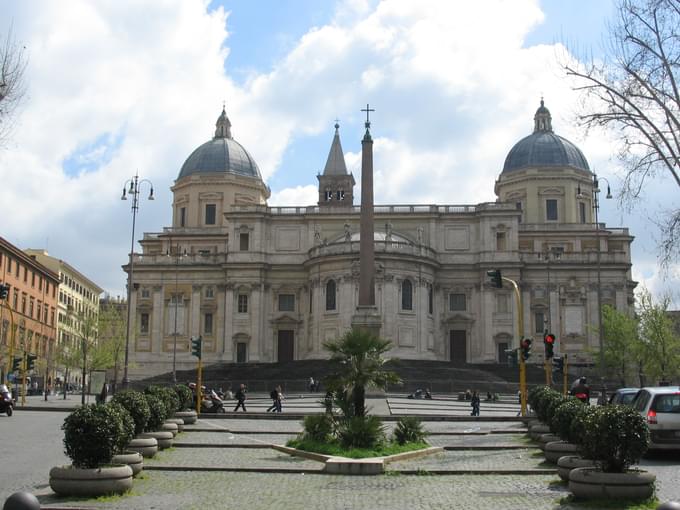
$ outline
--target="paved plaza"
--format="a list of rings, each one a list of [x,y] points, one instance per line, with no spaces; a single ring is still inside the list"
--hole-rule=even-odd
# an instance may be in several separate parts
[[[261,509],[368,509],[375,508],[410,509],[454,508],[459,509],[525,509],[582,508],[577,505],[559,503],[569,493],[555,473],[555,467],[545,462],[541,452],[526,439],[524,422],[516,418],[517,405],[510,400],[483,404],[480,420],[469,417],[469,404],[456,399],[412,400],[397,396],[369,399],[369,406],[384,416],[388,434],[394,426],[394,414],[421,415],[432,445],[445,448],[440,454],[388,464],[387,474],[375,476],[344,476],[321,473],[323,466],[320,462],[290,456],[271,449],[269,444],[283,444],[301,431],[300,415],[320,409],[319,395],[294,395],[285,400],[283,415],[264,414],[269,402],[265,395],[252,395],[247,404],[249,412],[204,417],[175,438],[174,448],[160,452],[154,459],[145,459],[145,472],[135,482],[132,492],[126,496],[93,500],[56,497],[48,487],[49,467],[70,463],[63,453],[61,425],[68,409],[81,403],[75,396],[46,403],[35,397],[28,400],[26,409],[19,408],[12,418],[0,417],[3,444],[0,468],[0,501],[19,489],[37,494],[44,508],[159,509],[226,508]],[[640,466],[657,474],[657,494],[661,500],[680,500],[680,456],[645,458]]]

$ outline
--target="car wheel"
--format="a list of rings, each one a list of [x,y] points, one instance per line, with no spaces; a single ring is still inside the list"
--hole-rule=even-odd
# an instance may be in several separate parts
[[[7,409],[7,416],[10,417],[12,416],[13,412],[13,410],[11,406],[10,405]]]

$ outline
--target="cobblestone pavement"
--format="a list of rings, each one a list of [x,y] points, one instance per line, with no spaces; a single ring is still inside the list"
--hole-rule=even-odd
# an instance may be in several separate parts
[[[126,509],[182,509],[186,510],[211,508],[260,510],[279,509],[288,510],[307,509],[342,510],[386,508],[392,510],[446,509],[469,510],[525,510],[558,508],[557,501],[566,494],[564,486],[550,486],[555,477],[543,475],[518,476],[407,476],[403,475],[391,476],[356,477],[305,474],[211,473],[148,472],[143,480],[136,480],[132,495],[105,502],[87,501],[87,508]],[[69,501],[40,496],[42,505],[67,505]]]
[[[156,466],[218,467],[225,468],[249,468],[307,470],[319,470],[323,469],[323,463],[283,454],[269,448],[260,449],[238,448],[221,449],[217,448],[174,448],[158,454],[158,460],[152,460],[149,464]]]
[[[296,437],[296,434],[255,434],[241,433],[237,434],[212,432],[187,432],[177,437],[176,440],[183,443],[211,444],[248,445],[262,442],[280,445],[284,445],[287,441]]]
[[[463,446],[467,447],[482,446],[504,446],[511,445],[514,447],[520,445],[528,446],[523,439],[524,436],[519,434],[490,434],[486,435],[453,436],[447,435],[431,435],[427,437],[427,442],[434,446]]]
[[[426,471],[449,470],[510,470],[551,469],[556,467],[546,463],[545,459],[540,450],[530,449],[523,449],[519,450],[477,451],[447,451],[437,454],[401,462],[394,462],[389,465],[389,470],[422,470]]]

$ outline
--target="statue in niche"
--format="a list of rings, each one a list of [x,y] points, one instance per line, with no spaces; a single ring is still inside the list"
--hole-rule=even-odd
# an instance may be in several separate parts
[[[315,230],[314,233],[314,245],[317,246],[321,244],[321,235],[319,230]]]
[[[423,243],[424,232],[424,228],[422,226],[418,226],[417,229],[417,243],[420,245],[424,244]]]
[[[385,241],[389,242],[390,241],[392,240],[392,225],[390,222],[386,222],[388,223],[385,223]]]
[[[349,222],[344,224],[345,236],[345,241],[347,242],[351,242],[351,230]]]

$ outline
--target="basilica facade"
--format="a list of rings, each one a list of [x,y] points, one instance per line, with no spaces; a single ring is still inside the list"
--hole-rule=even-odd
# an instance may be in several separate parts
[[[558,337],[556,352],[569,354],[571,360],[587,361],[599,347],[598,302],[626,311],[632,308],[635,283],[631,279],[630,235],[627,228],[611,228],[595,221],[599,184],[582,152],[572,143],[554,133],[550,113],[542,102],[535,114],[533,131],[510,150],[495,185],[496,202],[465,205],[374,205],[375,305],[381,321],[380,335],[392,342],[391,357],[448,361],[458,364],[505,362],[509,350],[517,347],[520,335],[535,340],[531,361],[543,362],[542,339],[546,330]],[[230,121],[224,109],[217,120],[214,138],[197,148],[183,164],[173,187],[172,224],[161,232],[143,234],[141,254],[135,254],[131,298],[130,377],[140,377],[170,371],[174,360],[178,370],[196,367],[190,352],[190,337],[203,337],[203,362],[272,362],[327,357],[322,344],[341,335],[350,328],[357,308],[359,283],[360,207],[354,200],[355,177],[347,171],[337,124],[323,173],[318,175],[318,204],[311,206],[268,207],[269,191],[252,156],[232,137]],[[522,321],[511,284],[499,289],[489,282],[487,271],[496,270],[517,283],[522,304]]]

